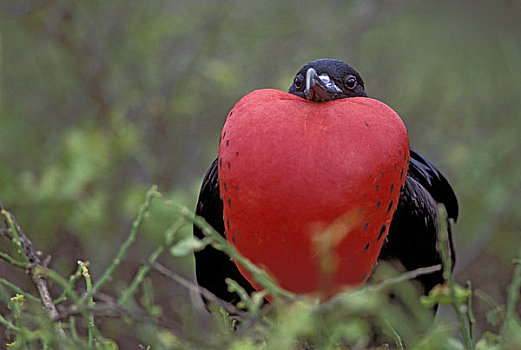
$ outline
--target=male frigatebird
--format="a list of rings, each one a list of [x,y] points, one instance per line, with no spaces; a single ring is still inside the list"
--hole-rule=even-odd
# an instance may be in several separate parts
[[[450,219],[456,220],[458,213],[458,203],[454,192],[447,180],[434,165],[413,149],[409,149],[407,136],[400,128],[401,119],[389,115],[394,112],[378,101],[367,98],[364,83],[359,73],[342,61],[330,59],[320,59],[304,65],[297,74],[289,90],[289,94],[272,90],[262,90],[247,95],[229,114],[227,122],[239,124],[238,113],[252,119],[251,126],[246,119],[241,125],[226,125],[221,136],[219,157],[212,163],[204,178],[199,196],[196,212],[221,234],[234,244],[236,239],[248,240],[242,246],[245,251],[254,251],[254,261],[269,268],[281,285],[291,290],[293,285],[311,279],[305,274],[313,269],[302,256],[319,254],[308,246],[298,244],[308,233],[299,236],[299,241],[291,241],[296,233],[291,230],[293,217],[300,210],[310,211],[294,220],[302,221],[306,216],[321,212],[322,195],[332,199],[334,206],[342,190],[348,189],[346,207],[359,200],[354,193],[359,193],[360,200],[365,202],[349,212],[345,220],[352,227],[359,225],[360,237],[370,231],[375,233],[368,237],[363,249],[353,247],[353,252],[349,251],[349,262],[336,257],[342,266],[353,263],[352,269],[364,268],[355,279],[362,284],[367,278],[367,268],[372,269],[376,258],[387,261],[398,261],[408,270],[442,264],[441,257],[436,247],[438,239],[437,218],[437,206],[443,203]],[[225,279],[230,277],[250,293],[255,290],[253,281],[225,254],[208,245],[204,250],[195,252],[197,281],[200,285],[226,301],[236,303],[239,299],[236,294],[228,291]],[[278,235],[277,242],[282,242],[284,264],[270,265],[255,257],[280,253],[280,248],[269,249],[269,235]],[[280,222],[280,216],[268,212],[277,206],[286,192],[279,189],[297,186],[295,198],[289,198],[281,206],[283,213],[287,210],[290,222]],[[441,271],[417,277],[425,293],[444,281]],[[352,118],[354,130],[324,124],[321,114],[328,112],[328,118]],[[329,176],[336,171],[346,171],[346,178],[356,173],[369,176],[357,182],[352,179],[341,179],[328,187]],[[386,211],[387,216],[379,217],[378,227],[364,217],[370,211]],[[252,183],[256,177],[263,177],[260,187],[240,188],[242,197],[236,201],[233,193],[239,192],[239,186]],[[373,248],[374,259],[364,265],[356,265],[356,259],[368,251]],[[319,183],[321,192],[306,205],[307,193],[315,192],[315,183]],[[294,287],[297,292],[312,289],[320,282],[312,281],[310,286],[305,285]],[[404,158],[391,161],[380,175],[379,166],[398,154]],[[340,141],[330,141],[328,132],[340,133]],[[233,170],[240,167],[243,179],[235,180]],[[247,145],[240,149],[228,150],[229,143]],[[449,231],[449,244],[451,259],[456,259]],[[205,237],[198,227],[194,226],[194,235],[199,238]],[[311,160],[320,162],[324,157],[329,162],[321,165],[308,164]],[[242,165],[228,161],[234,157],[244,159]],[[308,150],[308,142],[311,147],[329,147],[321,151]],[[387,131],[388,124],[396,126],[398,132]],[[255,154],[249,158],[243,153],[245,149]],[[339,105],[338,100],[347,100],[350,104]],[[300,128],[296,137],[292,131],[293,127]],[[264,127],[262,118],[268,123],[278,123]],[[256,123],[250,112],[262,121]],[[264,195],[269,206],[262,206]],[[243,228],[252,232],[240,232],[237,227]],[[368,196],[369,190],[362,188],[371,186],[372,194]],[[340,271],[348,274],[352,271],[347,268]],[[328,225],[337,222],[329,217]],[[308,176],[314,176],[313,181],[306,181]],[[248,206],[244,212],[238,205]],[[274,113],[280,119],[270,119]],[[289,269],[279,274],[277,269]],[[286,284],[281,278],[290,278]],[[300,260],[305,267],[299,269]],[[285,170],[294,172],[288,176]],[[277,197],[276,191],[284,192]],[[258,142],[250,139],[260,137]],[[292,257],[299,260],[293,264]],[[385,182],[384,177],[393,177]],[[406,147],[404,153],[399,147]],[[378,143],[386,143],[381,148]]]

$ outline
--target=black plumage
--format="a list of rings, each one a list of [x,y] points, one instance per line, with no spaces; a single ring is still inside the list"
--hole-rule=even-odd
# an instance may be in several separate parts
[[[442,264],[441,256],[436,247],[438,241],[437,206],[442,203],[446,208],[448,219],[456,220],[458,215],[458,204],[454,191],[444,176],[437,170],[435,166],[414,150],[410,149],[409,167],[405,183],[401,191],[397,208],[393,216],[386,242],[382,248],[379,259],[391,262],[397,260],[408,270]],[[443,282],[443,270],[426,275],[421,275],[415,279],[422,284],[424,295],[428,293],[434,286]],[[455,254],[450,227],[448,224],[449,232],[449,252],[453,268],[455,261]]]
[[[435,247],[438,240],[437,219],[437,206],[442,203],[446,208],[449,219],[456,220],[458,215],[458,204],[454,191],[446,179],[435,166],[411,148],[409,166],[405,183],[401,190],[399,202],[391,223],[386,242],[382,248],[379,260],[398,261],[408,270],[442,264],[441,256]],[[306,65],[297,74],[289,92],[298,96],[318,102],[343,98],[366,96],[364,83],[360,75],[344,62],[336,60],[317,60]],[[228,292],[225,279],[232,278],[250,293],[255,290],[251,285],[240,273],[234,262],[225,254],[209,246],[195,254],[196,264],[196,277],[199,284],[222,299],[234,303],[239,300],[237,294]],[[202,217],[221,234],[225,236],[223,217],[223,204],[220,198],[217,159],[212,164],[204,177],[195,214]],[[428,293],[435,285],[443,282],[442,271],[416,277],[423,287],[423,293]],[[453,263],[456,258],[452,242],[452,232],[449,232],[450,253]],[[200,229],[194,225],[194,235],[199,238],[204,237]]]
[[[198,284],[214,294],[221,299],[232,303],[236,303],[240,300],[237,294],[228,291],[225,279],[230,278],[234,280],[245,289],[249,294],[255,290],[251,285],[239,271],[237,267],[228,255],[208,245],[205,249],[195,252],[196,270],[196,276]],[[214,229],[225,237],[226,236],[223,217],[223,202],[220,196],[217,159],[215,159],[206,173],[204,177],[203,182],[199,196],[196,211],[196,215],[203,217]],[[205,238],[202,232],[195,224],[193,228],[194,235],[200,239]]]

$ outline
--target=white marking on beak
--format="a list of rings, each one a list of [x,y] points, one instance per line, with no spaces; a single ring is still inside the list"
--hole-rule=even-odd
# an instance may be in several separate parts
[[[342,92],[342,91],[330,78],[327,74],[321,74],[323,75],[319,75],[318,78],[322,83],[329,91]]]

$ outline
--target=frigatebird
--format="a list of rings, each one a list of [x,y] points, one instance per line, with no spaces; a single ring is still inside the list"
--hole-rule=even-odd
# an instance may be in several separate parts
[[[437,220],[437,209],[440,204],[445,206],[448,220],[456,220],[458,215],[458,202],[452,187],[444,176],[430,161],[413,149],[409,149],[408,169],[406,166],[406,177],[401,187],[394,190],[399,192],[399,201],[393,208],[394,212],[386,236],[381,245],[379,260],[398,262],[408,270],[442,264],[441,256],[436,246],[439,239]],[[364,82],[360,74],[343,61],[331,59],[320,59],[309,63],[302,67],[296,75],[288,93],[313,103],[322,104],[337,100],[357,98],[367,98]],[[244,288],[249,294],[256,290],[250,281],[227,255],[211,246],[207,246],[202,250],[195,252],[196,268],[196,276],[198,284],[225,301],[235,303],[240,300],[236,293],[228,291],[225,279],[231,278]],[[223,214],[224,207],[222,185],[219,180],[219,157],[213,161],[204,177],[201,188],[195,214],[202,217],[218,232],[226,238],[226,226]],[[444,282],[442,270],[419,276],[415,279],[421,283],[423,293],[427,294],[436,285]],[[449,249],[453,267],[455,255],[452,239],[452,232],[449,232]],[[202,239],[204,236],[199,227],[194,225],[193,230],[195,236]],[[305,193],[307,189],[302,187],[301,191]],[[390,189],[392,193],[394,183]],[[389,205],[390,211],[393,201]]]

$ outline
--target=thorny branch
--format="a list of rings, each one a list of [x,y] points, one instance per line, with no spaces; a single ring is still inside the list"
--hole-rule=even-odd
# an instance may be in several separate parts
[[[5,209],[0,202],[0,208],[5,228],[1,228],[0,235],[8,238],[12,241],[17,240],[16,244],[18,244],[25,257],[25,260],[29,263],[29,267],[27,271],[30,275],[37,288],[44,307],[48,315],[52,321],[58,320],[59,314],[53,302],[47,283],[46,269],[50,259],[41,260],[41,252],[35,251],[32,241],[27,237],[19,225],[14,215]],[[62,334],[64,330],[60,330]]]

